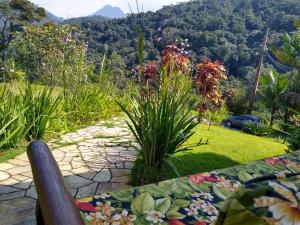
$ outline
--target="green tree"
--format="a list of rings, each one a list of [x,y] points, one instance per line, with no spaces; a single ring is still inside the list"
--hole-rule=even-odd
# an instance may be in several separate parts
[[[25,0],[11,0],[5,1],[0,3],[0,19],[1,23],[0,36],[0,45],[1,57],[3,64],[6,59],[6,54],[10,44],[14,36],[14,32],[22,30],[22,27],[26,24],[34,22],[38,22],[46,16],[46,13],[44,9],[40,7],[36,7],[34,4],[29,1]]]
[[[271,114],[270,121],[270,126],[272,126],[275,118],[275,115],[278,111],[284,104],[284,99],[288,89],[288,79],[287,75],[277,73],[275,70],[270,69],[260,77],[260,86],[259,91],[262,96],[263,96],[264,102],[267,108],[269,108]]]
[[[64,25],[60,26],[53,24],[47,24],[42,26],[37,26],[31,25],[24,28],[24,32],[19,32],[15,41],[15,49],[19,50],[15,54],[16,61],[25,68],[23,68],[28,75],[29,80],[39,80],[52,86],[55,85],[67,86],[69,87],[87,80],[87,73],[88,67],[86,63],[86,46],[84,42],[80,40],[81,34],[76,27],[69,25]]]
[[[289,80],[288,89],[287,93],[285,97],[287,107],[286,107],[284,119],[286,124],[289,120],[289,118],[293,112],[289,109],[300,109],[300,30],[298,29],[295,33],[291,35],[286,32],[283,36],[283,45],[279,48],[274,50],[274,53],[279,60],[284,64],[288,65],[293,68],[293,69],[289,76]]]

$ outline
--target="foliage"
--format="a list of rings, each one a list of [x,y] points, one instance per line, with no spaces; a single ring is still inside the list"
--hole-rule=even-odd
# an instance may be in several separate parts
[[[22,101],[26,110],[24,115],[25,117],[25,127],[29,128],[26,134],[26,138],[29,140],[39,139],[43,138],[45,133],[49,128],[50,124],[53,120],[59,114],[58,109],[61,101],[61,97],[55,97],[54,100],[52,94],[53,90],[48,87],[45,87],[41,90],[34,92],[30,83],[26,88],[22,97]]]
[[[101,17],[93,17],[70,19],[65,22],[69,24],[79,24],[84,31],[85,35],[85,39],[89,44],[88,51],[95,62],[100,62],[99,58],[105,53],[105,46],[109,46],[123,58],[128,68],[132,68],[136,61],[136,52],[138,40],[136,33],[136,24],[143,24],[144,40],[145,44],[144,59],[144,63],[155,60],[159,57],[159,53],[168,45],[176,43],[176,38],[180,43],[186,39],[190,42],[191,48],[187,50],[192,57],[192,61],[199,61],[205,57],[211,58],[212,60],[221,59],[228,67],[228,74],[232,76],[244,77],[257,66],[257,54],[259,51],[266,27],[271,29],[269,44],[273,46],[279,46],[278,37],[282,31],[290,32],[294,30],[294,21],[299,19],[300,11],[300,1],[282,0],[205,0],[201,1],[191,1],[171,6],[166,6],[156,12],[150,12],[130,15],[123,19],[108,20]]]
[[[115,105],[110,103],[113,102],[113,96],[109,96],[109,93],[100,89],[100,88],[95,85],[86,85],[81,87],[79,86],[73,91],[69,91],[65,97],[65,99],[63,107],[67,117],[68,123],[75,124],[89,124],[100,119],[104,117],[111,116],[116,109]]]
[[[273,51],[275,55],[281,62],[294,68],[300,69],[300,57],[299,59],[300,51],[300,30],[296,31],[292,36],[287,33],[284,34],[282,40],[283,38],[283,43],[281,47],[279,48],[273,49]]]
[[[290,150],[295,151],[300,149],[300,127],[298,124],[298,127],[289,135],[288,140],[288,146]]]
[[[252,86],[246,81],[239,79],[230,76],[226,82],[222,82],[221,89],[223,94],[223,98],[226,102],[226,106],[227,106],[229,112],[235,115],[241,115],[245,113],[247,109],[248,105],[248,101],[250,92],[249,86],[250,88]]]
[[[196,72],[194,80],[196,92],[201,98],[198,108],[199,113],[202,113],[209,109],[220,108],[223,102],[220,87],[220,82],[227,79],[225,67],[223,65],[220,61],[213,62],[209,59],[205,59],[200,63],[196,65]]]
[[[169,157],[179,151],[183,150],[181,147],[184,142],[193,134],[192,130],[196,125],[194,117],[190,117],[190,113],[194,106],[191,100],[190,88],[182,89],[185,77],[178,77],[178,74],[163,78],[161,85],[156,91],[145,92],[133,98],[132,103],[132,110],[128,110],[121,104],[119,104],[130,120],[128,125],[142,149],[139,152],[139,159],[143,169],[137,169],[137,178],[139,183],[150,183],[161,179],[166,165],[169,161]],[[172,82],[177,79],[177,82]]]
[[[275,117],[275,113],[284,105],[284,98],[288,88],[288,77],[284,74],[280,74],[275,71],[276,70],[269,69],[267,72],[260,77],[260,83],[259,92],[263,98],[265,104],[267,108],[269,108],[271,115],[270,122],[271,127],[272,125]]]
[[[68,86],[74,83],[83,82],[87,80],[88,67],[85,61],[86,48],[84,42],[80,41],[80,33],[76,27],[67,25],[58,26],[54,24],[46,24],[42,26],[35,26],[33,25],[25,27],[23,32],[17,34],[17,38],[14,43],[15,45],[15,58],[17,62],[27,74],[30,81],[39,80],[52,86],[56,85],[60,85],[64,87]]]
[[[5,66],[4,70],[5,75],[4,75],[6,79],[4,80],[9,81],[24,81],[26,76],[26,73],[23,71],[18,69],[14,59],[13,58],[9,58]]]
[[[244,127],[243,129],[246,133],[258,136],[267,136],[270,132],[271,131],[269,127],[262,123],[247,122]]]
[[[22,102],[18,96],[14,96],[6,85],[0,89],[0,100],[1,104],[0,105],[0,149],[7,149],[15,147],[25,136],[25,125],[24,112],[27,110],[23,106]]]
[[[6,54],[10,44],[14,37],[13,33],[17,31],[21,30],[21,27],[28,23],[41,21],[40,20],[45,17],[45,11],[43,8],[37,7],[29,1],[25,0],[11,0],[7,1],[0,1],[0,18],[1,22],[0,43],[0,51],[2,55],[2,62],[5,62],[6,58]]]

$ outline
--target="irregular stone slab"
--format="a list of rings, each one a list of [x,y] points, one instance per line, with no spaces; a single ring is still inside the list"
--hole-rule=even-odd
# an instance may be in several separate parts
[[[125,189],[130,187],[132,187],[128,185],[123,183],[100,183],[96,191],[96,195],[99,195],[103,193],[106,193],[122,189]]]
[[[23,175],[14,175],[13,178],[19,180],[20,181],[24,181],[28,179],[28,177]]]
[[[0,163],[0,171],[5,171],[14,167],[16,166],[9,163]]]
[[[71,188],[79,188],[83,186],[85,186],[91,183],[92,183],[92,181],[88,179],[75,175],[76,176],[70,176],[66,178],[65,177],[65,181],[68,187]]]
[[[111,182],[122,183],[129,183],[131,181],[131,177],[129,176],[122,176],[120,177],[113,177],[111,181]]]
[[[93,180],[99,182],[106,182],[110,181],[111,178],[111,174],[109,170],[108,169],[104,169],[98,173],[94,178]]]
[[[32,186],[27,190],[26,195],[28,197],[30,197],[34,199],[37,199],[37,194],[35,186]]]
[[[91,196],[95,194],[98,184],[99,183],[92,183],[92,184],[79,188],[77,193],[76,198],[81,198]]]
[[[6,194],[14,192],[21,190],[20,189],[9,186],[6,186],[0,185],[0,195]]]
[[[0,171],[0,181],[3,181],[11,177],[10,176],[7,172],[4,172]]]
[[[13,164],[19,166],[27,166],[28,165],[28,161],[25,161],[17,159],[11,159],[13,160],[9,160],[8,163]]]
[[[18,198],[20,199],[9,200],[4,202],[0,202],[0,224],[3,225],[34,225],[36,224],[35,215],[35,207],[36,201],[32,199],[28,198]]]
[[[28,157],[26,153],[24,153],[20,155],[15,158],[16,159],[29,162],[29,161]]]
[[[127,169],[111,169],[112,175],[113,177],[117,177],[126,176],[131,174],[131,170]]]
[[[27,163],[27,166],[21,166],[17,167],[7,170],[7,172],[13,176],[16,175],[27,172],[31,172],[31,168]]]
[[[33,183],[32,179],[30,179],[23,182],[21,182],[13,186],[13,187],[23,189],[28,189],[31,185],[32,181]]]
[[[20,183],[20,181],[13,178],[9,178],[9,179],[1,181],[0,184],[1,185],[12,186],[16,184]]]
[[[25,190],[21,190],[23,191],[11,192],[13,193],[4,194],[0,195],[0,202],[3,201],[14,199],[22,197],[25,195]]]
[[[128,169],[132,169],[134,166],[134,162],[124,162],[125,168]]]

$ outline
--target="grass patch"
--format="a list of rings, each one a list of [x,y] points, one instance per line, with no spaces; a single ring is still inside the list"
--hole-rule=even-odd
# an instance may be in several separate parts
[[[0,163],[5,162],[11,159],[13,159],[17,156],[25,152],[26,150],[25,144],[24,146],[17,147],[13,149],[8,150],[3,152],[0,151]]]
[[[172,157],[177,166],[178,170],[182,176],[219,169],[241,164],[245,164],[254,161],[278,155],[284,154],[287,146],[278,142],[271,138],[259,137],[251,135],[238,131],[227,129],[222,127],[212,126],[209,132],[208,129],[208,125],[199,125],[195,130],[195,134],[191,137],[187,143],[187,145],[198,143],[201,137],[205,143],[207,139],[209,140],[207,145],[204,144],[196,147],[193,147],[189,150],[185,152],[181,152]],[[169,168],[166,172],[166,178],[172,178],[177,176]]]

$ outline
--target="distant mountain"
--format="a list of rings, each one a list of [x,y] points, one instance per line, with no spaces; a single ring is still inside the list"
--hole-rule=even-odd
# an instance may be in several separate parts
[[[50,22],[48,21],[56,22],[58,23],[63,21],[64,19],[53,14],[46,10],[46,18],[43,19],[42,22]]]
[[[96,12],[89,16],[100,16],[109,18],[113,19],[118,18],[122,18],[126,17],[126,14],[118,7],[114,7],[110,5],[107,5],[105,6]]]

